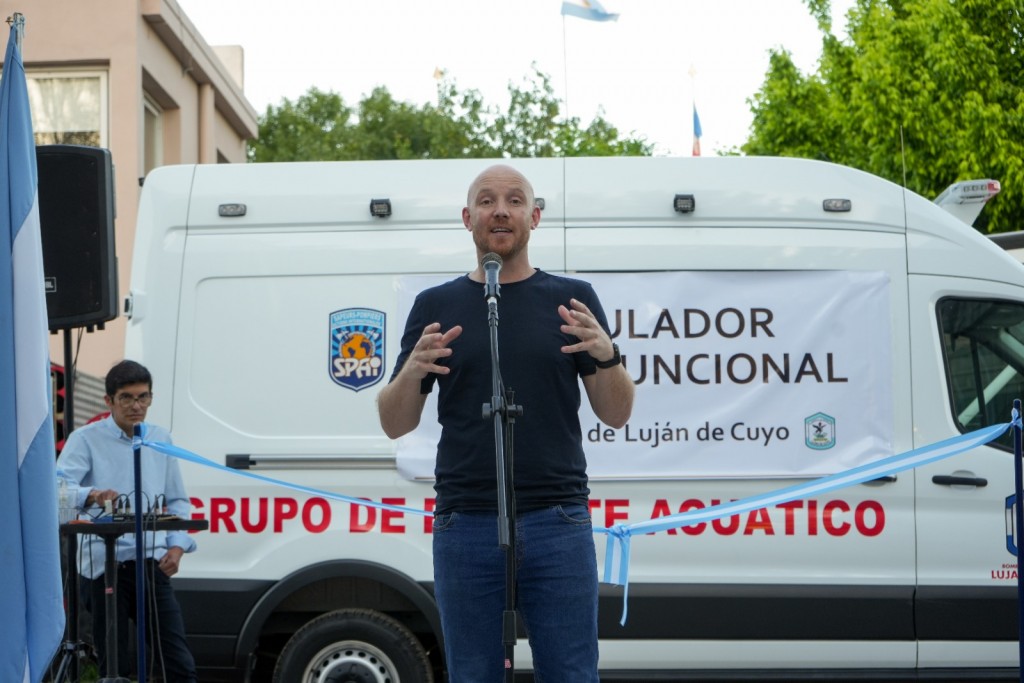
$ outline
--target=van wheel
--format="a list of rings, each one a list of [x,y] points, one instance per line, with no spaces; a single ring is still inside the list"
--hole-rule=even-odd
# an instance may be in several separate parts
[[[273,679],[275,683],[432,683],[433,676],[425,650],[410,630],[398,621],[382,613],[365,609],[345,609],[322,615],[304,625],[287,642],[275,667]]]

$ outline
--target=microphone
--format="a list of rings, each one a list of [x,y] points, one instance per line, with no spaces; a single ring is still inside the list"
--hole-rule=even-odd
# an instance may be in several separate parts
[[[497,254],[493,252],[489,252],[483,256],[482,263],[485,275],[485,281],[484,294],[487,301],[500,299],[499,273],[503,262],[502,258]]]

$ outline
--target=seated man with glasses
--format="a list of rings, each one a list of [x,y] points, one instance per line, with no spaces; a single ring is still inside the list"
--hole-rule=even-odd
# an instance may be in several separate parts
[[[77,504],[90,519],[104,515],[106,502],[121,510],[129,499],[134,506],[134,476],[133,427],[141,423],[143,439],[170,444],[171,438],[166,429],[143,422],[153,399],[151,373],[139,363],[127,359],[114,366],[106,376],[104,401],[112,413],[108,417],[71,432],[56,465],[70,486],[78,490]],[[181,611],[169,580],[177,572],[182,555],[195,549],[196,543],[187,532],[147,531],[144,536],[149,607],[148,631],[156,637],[146,638],[154,668],[167,683],[196,681],[194,659],[187,645]],[[177,461],[143,446],[140,456],[143,510],[134,511],[139,514],[158,513],[188,518],[190,506]],[[99,535],[82,535],[78,561],[81,583],[81,594],[92,615],[92,630],[101,672],[107,673],[104,587],[105,545]],[[127,677],[135,658],[129,650],[129,621],[136,614],[135,534],[125,534],[116,539],[117,577],[117,674]]]

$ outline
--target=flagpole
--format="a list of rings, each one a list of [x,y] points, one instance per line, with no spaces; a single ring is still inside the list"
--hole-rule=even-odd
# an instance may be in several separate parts
[[[691,99],[693,114],[693,140],[691,156],[701,156],[700,142],[700,138],[702,134],[700,127],[696,106],[696,92],[695,77],[697,72],[694,65],[691,63],[688,73],[691,79]]]
[[[696,90],[695,79],[697,72],[695,67],[692,62],[687,72],[690,77],[691,81],[691,102],[695,105],[696,94]]]
[[[566,15],[572,16],[587,20],[600,22],[617,21],[619,14],[607,12],[598,0],[583,0],[582,6],[571,0],[563,0],[561,11],[563,26],[563,64],[565,95],[565,118],[568,122],[570,115],[568,82],[567,49]]]
[[[442,83],[445,73],[446,72],[439,67],[435,67],[435,70],[433,76],[436,82],[437,107],[440,109],[442,101]]]
[[[19,12],[15,12],[12,16],[7,18],[7,23],[15,28],[15,42],[19,53],[22,52],[24,33],[25,21],[25,16]]]
[[[568,82],[567,51],[567,41],[566,22],[565,15],[562,13],[563,45],[563,84],[565,96],[565,119],[568,120],[570,113],[569,99]]]

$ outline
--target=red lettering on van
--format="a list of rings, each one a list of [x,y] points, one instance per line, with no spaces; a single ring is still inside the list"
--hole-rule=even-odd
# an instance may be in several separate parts
[[[629,499],[608,499],[604,500],[605,516],[604,526],[609,528],[614,526],[619,520],[624,521],[628,519],[628,510],[619,510],[624,507],[628,509],[629,503]]]
[[[721,535],[733,535],[738,531],[740,524],[740,518],[738,513],[727,518],[719,518],[711,521],[713,530]],[[714,506],[721,504],[721,501],[717,499],[711,499],[711,505]]]
[[[672,514],[671,510],[666,499],[657,499],[654,504],[651,515],[652,519],[668,516]],[[666,529],[666,533],[670,535],[677,535],[678,533],[675,528]],[[654,532],[649,532],[648,535],[653,535]]]
[[[380,511],[381,515],[381,533],[405,533],[406,530],[404,524],[398,524],[396,520],[404,519],[405,513],[401,511],[385,509],[383,507]],[[406,502],[406,498],[400,497],[390,498],[384,497],[381,502],[386,505],[399,506],[405,506]]]
[[[247,497],[241,499],[241,525],[244,531],[251,533],[259,533],[266,529],[268,521],[268,498],[262,497],[257,500],[258,510],[258,517],[255,523],[251,521],[251,516],[250,509],[252,505],[252,499]]]
[[[866,537],[878,536],[884,531],[886,516],[884,506],[876,500],[861,501],[854,507],[847,501],[839,499],[822,502],[813,499],[787,501],[768,508],[761,508],[750,511],[744,520],[737,514],[710,520],[710,529],[718,535],[727,536],[736,534],[742,527],[743,535],[752,536],[759,532],[769,536],[776,535],[778,527],[785,536],[793,536],[804,533],[811,537],[819,534],[819,525],[829,536],[844,536],[855,530],[860,535]],[[679,513],[716,507],[723,503],[717,499],[703,501],[699,499],[687,499],[679,507]],[[687,535],[695,536],[708,532],[708,525],[705,521],[693,524],[665,530],[666,534],[677,535],[679,528]],[[668,517],[673,513],[666,499],[655,499],[650,519]],[[852,524],[847,515],[852,511]]]
[[[228,498],[215,497],[210,499],[210,529],[211,533],[216,533],[220,531],[221,522],[224,526],[224,530],[228,533],[237,533],[237,528],[231,516],[235,514],[236,504],[234,499]]]
[[[795,511],[803,508],[803,502],[801,499],[778,504],[776,507],[784,510],[784,535],[795,535]]]
[[[885,512],[883,507],[878,501],[870,500],[865,500],[858,504],[855,513],[855,524],[858,531],[863,535],[867,537],[871,537],[879,535],[885,527]],[[867,512],[873,513],[874,523],[871,527],[867,523]]]
[[[376,524],[376,509],[372,507],[362,505],[350,504],[350,517],[349,530],[353,533],[363,533],[371,531]],[[369,500],[364,498],[363,500]]]
[[[705,505],[702,501],[695,499],[687,499],[679,506],[679,512],[682,513],[692,510],[699,509],[704,509]],[[706,529],[707,525],[706,521],[696,524],[685,526],[681,528],[684,534],[689,535],[701,535]]]
[[[850,511],[850,507],[845,501],[839,500],[833,500],[825,504],[823,511],[823,526],[828,534],[835,536],[844,536],[849,532],[851,525],[845,521],[838,524],[834,522],[833,517],[836,510],[846,513]]]
[[[423,532],[426,534],[432,534],[433,515],[431,514],[423,517]],[[426,512],[431,513],[435,510],[436,504],[436,500],[432,498],[425,499],[423,508]]]
[[[807,505],[808,515],[807,513],[808,523],[808,527],[807,532],[808,536],[816,536],[818,528],[817,511],[817,500],[808,500]]]
[[[302,522],[305,529],[312,533],[320,533],[326,530],[330,525],[332,514],[330,504],[323,498],[315,497],[307,500],[302,507]],[[314,524],[314,511],[319,511],[319,522]]]
[[[205,520],[206,516],[202,511],[205,507],[204,501],[202,499],[194,497],[190,497],[190,501],[192,509],[193,510],[190,516],[190,519],[195,520]],[[199,532],[195,530],[191,530],[187,533],[193,534]]]
[[[241,532],[255,534],[266,532],[282,533],[286,522],[290,520],[299,520],[304,530],[313,533],[322,533],[330,527],[333,517],[333,510],[329,501],[320,497],[314,497],[304,500],[301,505],[295,498],[288,497],[278,498],[261,497],[257,498],[244,497],[237,499],[222,497],[209,498],[208,508],[211,533],[238,533],[241,526]],[[207,504],[201,498],[190,498],[194,510],[190,518],[198,520],[206,519]]]
[[[283,522],[287,520],[296,518],[298,514],[299,508],[295,499],[291,498],[275,498],[273,508],[274,515],[273,530],[276,533],[281,533],[283,529]]]
[[[847,536],[852,530],[862,537],[876,537],[884,531],[886,520],[885,508],[878,500],[864,500],[854,506],[842,499],[819,501],[811,499],[784,502],[769,508],[759,508],[748,513],[744,523],[738,514],[710,521],[710,530],[717,535],[728,536],[736,534],[743,527],[743,535],[750,536],[758,532],[771,536],[780,522],[785,536],[793,536],[802,532],[809,536],[818,536],[820,526],[828,536]],[[294,498],[247,498],[212,497],[207,501],[193,496],[191,520],[209,520],[209,533],[240,533],[262,533],[271,528],[274,533],[282,533],[286,521],[297,519],[309,533],[322,533],[329,529],[333,519],[332,503],[324,498],[312,497],[300,503]],[[407,533],[404,511],[381,509],[360,505],[350,505],[349,528],[350,533],[366,533],[376,529],[379,516],[381,533],[398,534]],[[600,508],[604,508],[604,526],[609,527],[628,520],[630,499],[594,499],[589,500],[590,513],[596,522],[600,517]],[[690,498],[679,504],[678,513],[719,506],[722,501]],[[697,536],[710,531],[706,521],[664,530],[666,534],[677,536],[680,529],[685,535]],[[661,498],[654,500],[650,520],[673,515],[668,499]],[[384,498],[380,501],[386,505],[406,506],[406,498]],[[423,517],[423,534],[432,534],[432,514]],[[436,508],[435,498],[424,498],[423,509],[431,514]],[[781,511],[781,519],[774,513],[772,509]]]
[[[775,534],[775,532],[767,508],[759,508],[749,512],[744,535],[752,535],[757,531],[761,531],[770,536]]]

